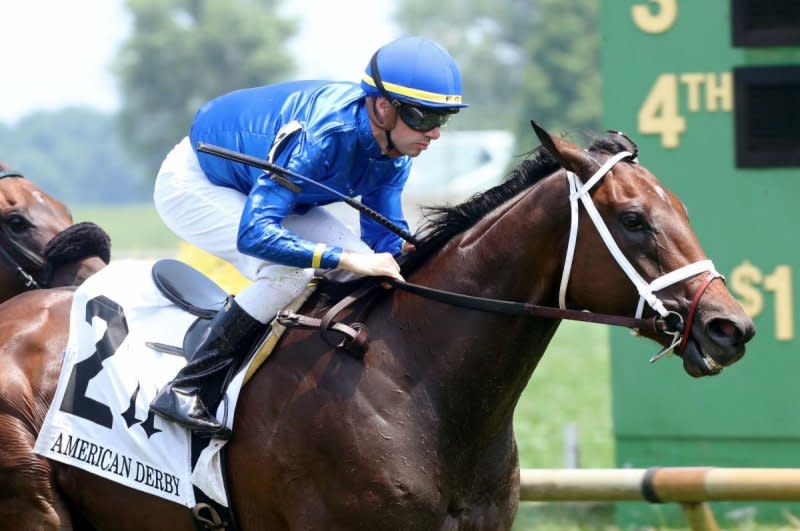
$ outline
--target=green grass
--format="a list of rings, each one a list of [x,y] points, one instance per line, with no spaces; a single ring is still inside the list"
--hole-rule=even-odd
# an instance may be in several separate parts
[[[604,326],[573,322],[563,322],[534,373],[517,406],[514,425],[516,437],[520,452],[520,465],[525,468],[560,468],[564,466],[564,428],[570,423],[577,427],[579,443],[579,465],[588,468],[614,467],[613,436],[611,428],[608,329]],[[614,529],[613,504],[556,503],[550,504],[522,503],[514,527],[514,531],[549,530]]]
[[[131,205],[105,206],[81,205],[70,206],[75,222],[86,221],[94,222],[101,227],[110,235],[112,244],[112,257],[116,257],[121,252],[127,255],[155,250],[176,248],[180,240],[163,223],[152,204],[135,204]]]
[[[520,450],[520,465],[526,468],[558,468],[564,466],[564,427],[569,424],[576,424],[580,445],[580,467],[613,467],[613,441],[611,427],[608,328],[600,325],[563,321],[522,396],[515,414],[515,432]]]

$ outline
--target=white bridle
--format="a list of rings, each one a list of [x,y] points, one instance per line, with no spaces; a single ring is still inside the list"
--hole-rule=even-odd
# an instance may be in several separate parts
[[[639,319],[642,315],[645,302],[664,319],[672,312],[665,308],[664,303],[656,296],[655,292],[706,271],[715,277],[722,277],[716,270],[711,260],[703,260],[689,264],[657,278],[650,282],[645,281],[622,252],[611,234],[592,200],[589,190],[609,172],[615,164],[624,158],[632,156],[630,152],[624,151],[614,155],[603,164],[585,184],[572,172],[566,171],[570,193],[571,222],[569,239],[559,293],[559,307],[566,310],[566,294],[574,257],[579,221],[578,211],[579,207],[578,201],[582,202],[586,210],[607,248],[621,268],[635,286],[640,296],[635,315]],[[658,354],[658,358],[679,343],[681,331],[674,333],[674,344]]]

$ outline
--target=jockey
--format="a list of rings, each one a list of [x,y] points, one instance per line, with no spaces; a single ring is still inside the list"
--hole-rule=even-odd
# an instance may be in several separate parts
[[[200,141],[269,160],[300,175],[313,179],[350,197],[361,196],[361,201],[407,231],[401,207],[401,195],[412,161],[436,139],[449,117],[468,105],[461,103],[461,73],[451,56],[439,45],[423,37],[405,37],[386,44],[374,53],[359,83],[315,81],[297,81],[235,91],[210,101],[198,110],[188,135],[166,157],[156,178],[154,204],[167,226],[181,238],[233,264],[252,284],[225,305],[211,321],[207,333],[176,377],[160,391],[149,407],[157,414],[205,436],[228,438],[231,432],[213,416],[225,390],[213,383],[243,362],[252,343],[266,331],[267,323],[306,287],[316,269],[343,269],[357,274],[402,279],[395,257],[414,248],[367,216],[360,216],[361,239],[321,207],[341,199],[307,185],[300,191],[292,191],[271,179],[265,172],[243,164],[196,151]]]

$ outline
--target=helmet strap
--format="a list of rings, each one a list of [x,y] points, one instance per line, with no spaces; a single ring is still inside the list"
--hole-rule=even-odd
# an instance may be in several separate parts
[[[381,94],[390,104],[392,108],[385,122],[378,117],[377,104],[377,97],[373,98],[372,105],[372,115],[375,124],[385,132],[387,146],[384,153],[389,156],[396,157],[401,155],[394,144],[391,138],[391,130],[396,126],[398,115],[395,108],[399,103],[385,88],[379,71],[377,58],[379,50],[377,50],[370,59],[370,72],[376,87]]]
[[[391,154],[395,153],[399,154],[399,153],[393,143],[391,136],[391,131],[387,129],[386,131],[385,129],[385,134],[387,142],[386,152],[391,155]]]
[[[396,148],[391,137],[391,131],[395,127],[398,117],[396,110],[390,106],[384,120],[380,118],[377,107],[377,97],[367,97],[367,103],[368,115],[371,123],[378,129],[382,130],[385,135],[387,144],[385,148],[381,148],[384,154],[391,157],[397,157],[402,155]]]

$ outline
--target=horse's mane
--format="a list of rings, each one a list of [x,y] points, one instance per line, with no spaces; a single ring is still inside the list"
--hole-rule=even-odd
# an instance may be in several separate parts
[[[424,207],[425,222],[418,231],[424,244],[403,263],[403,271],[412,270],[451,239],[473,226],[487,214],[525,189],[535,185],[560,167],[558,162],[542,145],[528,153],[527,158],[507,174],[504,182],[483,192],[477,193],[461,204]],[[638,148],[634,142],[622,132],[610,131],[605,136],[595,136],[589,148],[590,152],[612,155],[621,151],[630,151],[634,160],[638,153]]]
[[[423,207],[425,222],[418,232],[424,235],[425,250],[435,250],[429,247],[440,247],[447,241],[471,227],[487,214],[523,190],[535,184],[559,168],[559,163],[540,145],[530,153],[530,156],[521,162],[518,167],[510,171],[503,182],[483,192],[477,193],[461,204]]]
[[[450,240],[473,226],[490,212],[522,191],[537,184],[561,167],[555,159],[542,145],[525,154],[526,158],[515,168],[509,171],[503,182],[483,192],[478,193],[460,204],[423,207],[425,221],[417,232],[417,237],[421,244],[416,251],[404,256],[400,261],[402,272],[406,274],[417,268]],[[631,158],[635,160],[638,154],[638,148],[634,142],[622,132],[610,131],[605,135],[594,137],[588,151],[611,155],[627,150],[633,154]],[[337,300],[363,282],[368,281],[368,277],[360,277],[355,280],[347,282],[339,282],[332,276],[322,283],[320,291],[323,295],[321,305],[328,303],[328,299]]]

